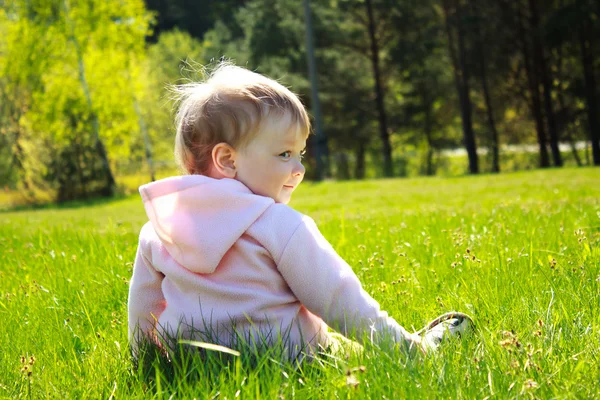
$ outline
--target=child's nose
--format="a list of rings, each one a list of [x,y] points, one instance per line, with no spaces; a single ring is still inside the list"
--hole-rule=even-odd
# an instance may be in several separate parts
[[[300,161],[297,161],[295,166],[294,167],[293,172],[293,176],[303,176],[305,173],[305,168]]]

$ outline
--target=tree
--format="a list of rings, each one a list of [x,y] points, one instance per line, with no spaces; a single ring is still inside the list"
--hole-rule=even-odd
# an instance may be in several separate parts
[[[61,45],[52,39],[57,30],[51,24],[55,17],[52,9],[41,7],[37,13],[35,4],[8,0],[0,11],[0,107],[2,127],[0,133],[4,144],[2,158],[7,165],[5,183],[18,182],[17,187],[23,188],[25,197],[33,197],[33,187],[42,185],[44,170],[38,159],[36,163],[32,154],[37,147],[32,143],[39,144],[39,139],[28,130],[28,115],[33,106],[36,93],[42,90],[44,85],[43,74],[49,67],[52,58],[51,54]],[[41,18],[48,23],[37,23]]]
[[[392,87],[402,99],[399,106],[403,112],[390,121],[396,126],[403,142],[414,146],[423,151],[420,172],[426,175],[434,175],[436,171],[434,157],[444,147],[454,147],[456,139],[449,136],[445,126],[452,124],[451,117],[454,112],[454,102],[449,98],[452,92],[452,74],[447,67],[449,61],[445,35],[441,17],[435,7],[436,0],[426,2],[413,0],[403,2],[398,11],[391,16],[391,25],[400,30],[392,39],[386,49],[390,55],[390,64],[396,67],[399,72],[397,77],[398,83]]]
[[[368,30],[370,46],[370,55],[375,85],[375,89],[376,105],[378,114],[380,137],[383,146],[384,170],[384,176],[389,177],[393,176],[392,152],[387,123],[387,117],[384,102],[384,93],[381,80],[379,46],[380,46],[375,27],[375,18],[373,9],[372,0],[365,0],[368,24]]]
[[[64,16],[66,24],[66,30],[68,39],[74,46],[77,59],[79,78],[90,113],[91,122],[95,145],[96,150],[102,162],[103,172],[106,176],[106,186],[102,189],[102,193],[106,196],[111,196],[115,193],[116,187],[116,183],[113,175],[104,144],[100,136],[98,117],[94,109],[91,95],[85,71],[85,66],[82,51],[77,37],[75,34],[75,27],[70,15],[71,13],[68,0],[63,0],[64,12]]]
[[[483,15],[480,10],[480,3],[476,1],[470,0],[474,20],[473,27],[474,25],[475,43],[478,67],[477,71],[485,102],[486,111],[488,124],[490,132],[490,138],[492,154],[492,166],[491,170],[496,173],[500,172],[499,147],[499,138],[494,115],[494,111],[488,77],[488,69],[486,53],[483,43],[483,31],[482,29]]]
[[[236,10],[248,3],[248,0],[206,0],[200,1],[178,0],[144,0],[148,9],[156,12],[156,23],[151,38],[152,42],[156,42],[161,34],[175,29],[189,33],[190,36],[198,40],[202,40],[206,32],[214,28],[216,21],[224,22],[228,27],[236,27],[234,20]]]
[[[566,126],[568,139],[572,142],[572,130],[569,126],[587,125],[587,136],[591,143],[593,160],[595,165],[600,165],[600,121],[598,117],[598,91],[595,66],[597,62],[597,56],[594,52],[593,38],[598,36],[600,32],[598,21],[600,14],[600,6],[597,1],[585,0],[559,0],[550,14],[545,25],[545,35],[552,45],[558,49],[558,71],[563,73],[558,78],[560,85],[557,97],[561,107],[561,114],[566,121],[562,125]],[[585,114],[587,121],[578,122]],[[575,25],[579,26],[575,30],[571,27]],[[581,102],[586,106],[580,107]]]
[[[326,175],[329,175],[328,166],[328,149],[326,136],[324,134],[323,129],[320,100],[318,90],[317,74],[315,58],[313,33],[312,18],[312,12],[310,6],[309,0],[304,0],[303,4],[304,6],[307,55],[307,62],[311,85],[312,110],[314,122],[314,130],[316,134],[315,159],[316,157],[316,172],[315,177],[317,181],[321,181]]]
[[[27,104],[20,116],[21,132],[17,142],[22,149],[22,162],[24,173],[20,180],[55,192],[58,199],[63,200],[94,195],[111,195],[115,187],[108,155],[111,151],[116,158],[129,155],[130,132],[138,126],[130,90],[131,86],[130,61],[138,58],[143,50],[150,20],[141,1],[69,3],[63,0],[47,1],[25,1],[15,0],[8,3],[5,12],[9,32],[23,32],[32,39],[24,41],[16,35],[9,35],[4,43],[10,51],[1,55],[1,64],[11,66],[19,53],[36,55],[25,60],[33,76],[24,75],[13,69],[6,76],[7,86],[25,88]],[[39,45],[45,45],[39,57],[33,50]],[[18,84],[27,80],[37,83],[28,85]]]
[[[541,76],[541,81],[543,89],[546,118],[550,141],[550,145],[553,157],[554,165],[558,167],[562,166],[562,160],[559,148],[559,144],[558,135],[552,102],[552,84],[545,54],[542,33],[540,27],[540,13],[538,7],[537,0],[528,0],[530,17],[531,33],[532,34],[534,67],[536,71],[536,75]]]
[[[600,165],[600,121],[598,117],[598,112],[597,89],[595,75],[593,45],[593,31],[591,19],[585,18],[579,28],[579,43],[581,51],[581,63],[583,67],[585,86],[586,108],[588,116],[589,131],[594,165]]]
[[[449,50],[455,77],[457,91],[460,101],[461,116],[463,128],[464,144],[468,155],[469,163],[469,170],[471,174],[477,174],[479,170],[478,158],[472,120],[472,107],[470,89],[470,73],[467,61],[467,55],[466,40],[462,15],[463,6],[461,0],[442,0],[442,5],[444,11]],[[455,47],[454,41],[455,35],[458,43],[458,48]]]

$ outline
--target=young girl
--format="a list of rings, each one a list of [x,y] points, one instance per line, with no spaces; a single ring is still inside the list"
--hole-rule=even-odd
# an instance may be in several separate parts
[[[300,100],[289,90],[273,80],[239,67],[222,63],[204,83],[184,85],[178,88],[181,100],[176,120],[177,127],[175,155],[186,175],[169,178],[139,187],[149,221],[142,229],[129,292],[129,332],[134,354],[141,339],[179,338],[203,341],[236,348],[243,342],[270,346],[282,345],[291,357],[329,347],[334,341],[328,327],[359,341],[381,342],[386,338],[408,349],[433,350],[444,337],[462,333],[471,326],[472,320],[464,314],[450,313],[435,320],[419,334],[408,332],[382,310],[377,302],[365,292],[353,271],[321,234],[312,219],[287,206],[293,192],[303,180],[305,169],[301,162],[310,128],[309,118]]]

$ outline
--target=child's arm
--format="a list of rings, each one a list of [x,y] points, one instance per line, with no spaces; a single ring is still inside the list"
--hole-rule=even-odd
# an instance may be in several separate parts
[[[128,308],[129,337],[134,353],[140,339],[145,338],[154,339],[154,330],[156,322],[164,310],[166,305],[161,286],[164,275],[155,269],[147,258],[144,249],[148,247],[144,238],[143,229],[140,238],[133,270],[133,275],[130,282]]]
[[[357,277],[349,266],[335,251],[319,231],[313,220],[304,216],[300,225],[293,234],[285,247],[277,264],[279,270],[295,295],[308,310],[322,318],[330,326],[345,335],[354,333],[359,340],[369,339],[378,342],[382,333],[391,335],[396,342],[410,346],[419,339],[410,334],[385,312],[381,310],[379,305],[369,294],[364,291]]]

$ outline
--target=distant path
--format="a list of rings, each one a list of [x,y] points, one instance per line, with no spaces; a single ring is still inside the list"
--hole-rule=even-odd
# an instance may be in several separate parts
[[[521,144],[519,145],[504,145],[500,147],[500,153],[534,153],[539,151],[539,144]],[[463,148],[457,148],[453,149],[445,149],[440,152],[445,156],[451,157],[466,156],[468,152]],[[583,150],[589,145],[589,141],[579,141],[574,143],[577,150]],[[559,148],[561,152],[566,152],[571,151],[571,147],[569,143],[559,143]],[[479,147],[476,153],[483,155],[487,154],[489,150],[487,147]]]

